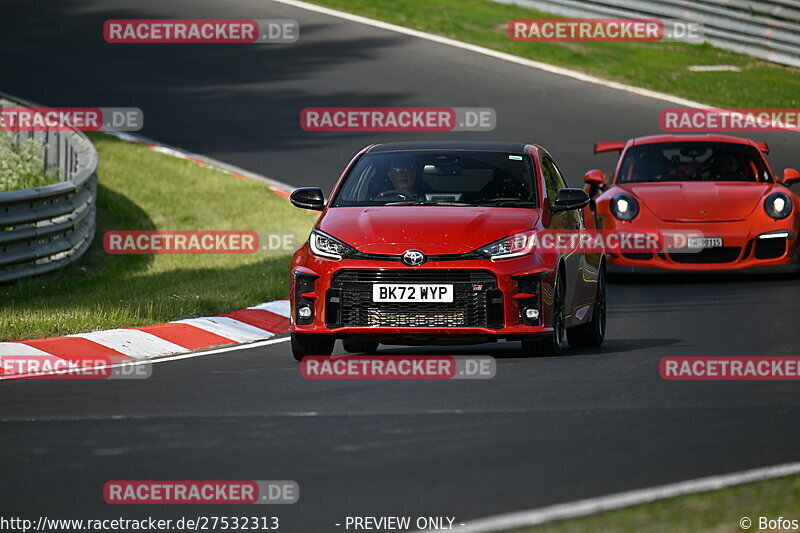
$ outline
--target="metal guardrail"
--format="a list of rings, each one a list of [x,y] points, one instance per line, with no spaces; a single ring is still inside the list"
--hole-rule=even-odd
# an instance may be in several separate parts
[[[668,21],[703,23],[706,41],[718,47],[788,66],[800,67],[800,0],[565,0],[492,0],[499,3],[513,4],[568,17],[645,18],[658,18]]]
[[[4,192],[0,192],[0,283],[55,270],[75,261],[85,253],[93,241],[95,232],[98,154],[89,139],[79,131],[55,131],[13,132],[20,139],[33,139],[43,146],[42,170],[56,172],[61,182],[40,187]],[[0,107],[35,107],[30,103],[0,94]]]

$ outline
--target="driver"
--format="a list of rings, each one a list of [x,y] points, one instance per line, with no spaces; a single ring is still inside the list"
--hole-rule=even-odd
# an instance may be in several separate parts
[[[408,157],[399,157],[391,160],[387,174],[392,188],[377,195],[374,199],[383,199],[396,197],[411,200],[416,200],[421,199],[415,194],[414,190],[417,174],[413,159]]]
[[[712,178],[718,180],[739,180],[745,178],[745,175],[736,155],[729,153],[724,153],[719,156],[715,162],[715,169],[712,173]]]

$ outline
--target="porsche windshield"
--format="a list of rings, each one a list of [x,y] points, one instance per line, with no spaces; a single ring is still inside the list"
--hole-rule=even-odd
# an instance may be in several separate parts
[[[428,150],[364,154],[349,173],[340,191],[332,203],[334,207],[383,205],[430,205],[463,206],[536,207],[536,196],[530,156],[521,154],[481,151],[432,151]]]
[[[660,182],[679,181],[765,182],[773,181],[759,152],[751,146],[742,144],[709,142],[677,142],[675,143],[657,143],[634,146],[627,150],[616,182]]]

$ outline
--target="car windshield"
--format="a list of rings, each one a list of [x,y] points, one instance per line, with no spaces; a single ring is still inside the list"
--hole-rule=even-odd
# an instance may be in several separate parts
[[[657,143],[634,146],[627,150],[618,175],[617,182],[711,181],[716,182],[767,182],[772,181],[768,170],[759,152],[751,146],[741,144],[718,142],[675,142],[673,143]]]
[[[426,150],[364,154],[348,174],[342,187],[332,202],[333,207],[388,205],[397,206],[418,205],[524,207],[536,207],[536,193],[530,156],[521,154],[481,151],[436,151]]]

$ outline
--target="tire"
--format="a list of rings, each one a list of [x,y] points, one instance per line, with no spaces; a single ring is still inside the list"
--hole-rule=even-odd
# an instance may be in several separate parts
[[[592,318],[588,323],[568,329],[567,334],[570,346],[577,348],[586,347],[597,347],[602,345],[605,336],[607,315],[606,308],[606,293],[605,268],[603,265],[598,276],[597,286],[597,290],[592,311]]]
[[[566,345],[566,330],[564,324],[564,316],[565,284],[561,275],[557,275],[556,286],[553,303],[552,321],[553,333],[539,337],[522,341],[522,349],[523,355],[535,357],[548,357],[561,355]]]
[[[345,338],[342,342],[344,350],[350,353],[361,353],[372,354],[377,351],[379,344],[378,342],[365,339],[349,338]]]
[[[295,360],[299,361],[306,356],[330,356],[333,350],[335,342],[335,338],[324,334],[301,334],[291,333],[291,346],[292,354]]]

